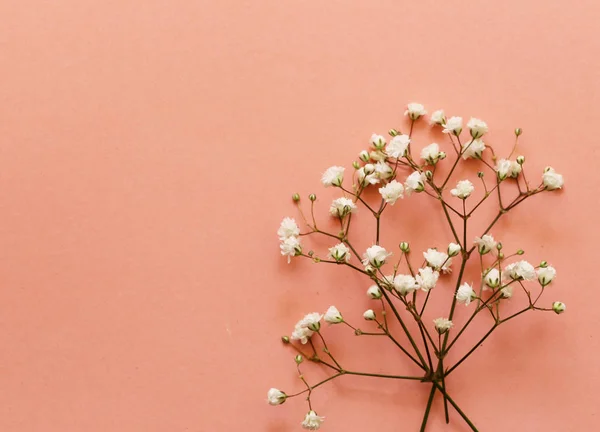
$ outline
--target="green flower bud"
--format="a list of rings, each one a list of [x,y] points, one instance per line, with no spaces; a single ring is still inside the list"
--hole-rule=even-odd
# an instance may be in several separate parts
[[[399,133],[396,129],[391,128],[388,132],[390,136],[394,137],[400,134]]]
[[[296,194],[293,194],[292,198],[294,202],[299,202],[300,200],[300,195],[298,193],[294,193]]]
[[[290,342],[290,340],[288,336],[282,336],[281,339],[284,344],[289,344]]]
[[[525,161],[525,157],[521,155],[516,158],[516,162],[520,165],[523,165]]]
[[[309,200],[314,202],[316,199],[317,198],[315,194],[310,194],[309,196]]]
[[[523,255],[524,253],[525,252],[521,249],[520,249],[515,253],[518,255]]]
[[[564,303],[560,302],[556,301],[558,302],[554,302],[552,306],[553,311],[557,314],[561,314],[562,313],[566,310],[566,306]]]
[[[522,133],[522,129],[520,128],[516,128],[514,132],[517,137],[521,135]]]
[[[408,242],[401,242],[399,246],[401,251],[405,253],[408,253],[410,251],[410,247]]]
[[[303,362],[303,358],[302,355],[298,354],[297,356],[296,354],[294,361],[295,359],[295,361],[298,365],[302,363]]]
[[[542,268],[546,268],[548,265],[549,264],[545,261],[542,261],[539,266]]]

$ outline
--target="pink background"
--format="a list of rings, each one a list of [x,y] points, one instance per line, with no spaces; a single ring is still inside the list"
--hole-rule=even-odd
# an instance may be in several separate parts
[[[307,406],[299,399],[276,408],[265,405],[266,390],[273,385],[291,392],[303,389],[294,372],[293,355],[277,341],[303,314],[336,304],[351,321],[363,326],[359,315],[372,305],[363,293],[369,284],[347,271],[297,261],[288,267],[279,255],[275,231],[283,215],[297,216],[289,198],[292,192],[319,194],[319,212],[324,218],[331,192],[320,190],[319,175],[329,164],[349,165],[373,133],[407,125],[401,115],[407,102],[414,101],[458,115],[483,117],[493,129],[488,141],[507,155],[514,126],[525,129],[520,146],[533,178],[549,163],[566,176],[565,193],[534,198],[493,231],[512,250],[522,247],[534,263],[546,258],[560,272],[545,301],[561,300],[569,304],[566,315],[527,314],[503,327],[449,379],[449,390],[482,431],[584,431],[597,429],[600,375],[598,371],[597,200],[598,185],[596,131],[600,114],[600,40],[597,29],[600,13],[598,1],[321,1],[227,0],[211,1],[0,1],[0,393],[0,430],[4,432],[105,431],[296,431]],[[422,384],[345,377],[315,392],[315,408],[328,418],[324,431],[417,430],[428,393]],[[415,250],[451,240],[434,206],[420,195],[395,207],[384,224],[384,244],[394,248],[400,240],[410,240]],[[332,349],[354,369],[402,373],[415,371],[385,340],[358,340],[342,328],[330,328]],[[467,431],[455,412],[445,429],[438,400],[428,431]],[[489,325],[484,319],[456,348],[464,352]],[[321,369],[306,368],[312,383],[326,376]],[[430,222],[424,225],[413,220],[418,214]],[[314,250],[323,250],[329,242],[319,241]],[[430,139],[422,127],[423,144]]]

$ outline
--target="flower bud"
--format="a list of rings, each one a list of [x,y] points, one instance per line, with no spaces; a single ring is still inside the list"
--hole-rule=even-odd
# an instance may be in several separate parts
[[[525,252],[521,249],[520,249],[515,253],[518,255],[523,255],[524,253]]]
[[[447,154],[446,153],[442,151],[442,152],[439,153],[439,160],[442,160],[446,158],[447,156]]]
[[[284,344],[289,344],[290,342],[290,340],[288,336],[282,336],[281,339]]]
[[[548,267],[548,263],[546,261],[542,261],[539,266],[539,267],[544,268]]]
[[[521,135],[522,133],[522,129],[520,128],[516,128],[514,132],[517,137]]]
[[[375,170],[375,168],[373,164],[366,164],[364,167],[364,171],[366,175],[372,174]]]
[[[541,268],[537,270],[537,274],[538,280],[541,286],[544,287],[550,284],[556,276],[556,271],[553,266],[549,266],[545,265],[547,266]]]
[[[373,266],[369,264],[365,267],[365,271],[370,275],[371,275],[375,274],[376,270]]]
[[[381,291],[377,285],[372,285],[367,291],[367,295],[372,299],[379,299],[383,296],[382,295]]]
[[[316,199],[317,198],[315,194],[310,194],[309,196],[309,200],[314,202]]]
[[[292,198],[294,202],[299,202],[300,200],[300,195],[298,193],[294,193],[296,194],[293,194]]]
[[[560,302],[556,301],[558,302],[554,302],[552,306],[553,311],[557,314],[561,314],[562,313],[566,310],[566,306],[564,303]]]
[[[388,133],[390,136],[394,137],[400,134],[399,133],[395,128],[394,130],[393,128],[389,130]]]
[[[458,244],[454,243],[450,243],[447,250],[448,256],[451,257],[457,256],[460,252],[461,250],[461,246]]]
[[[287,395],[283,392],[275,388],[271,388],[268,392],[267,401],[270,405],[274,406],[283,404],[286,401]]]
[[[302,355],[298,354],[297,356],[296,354],[294,361],[295,359],[295,361],[298,365],[302,363],[303,362],[303,358]]]
[[[477,173],[477,174],[479,178],[483,178],[484,176],[484,172],[480,171]]]
[[[399,247],[402,252],[407,253],[410,251],[410,247],[408,242],[401,242],[399,246]]]
[[[370,156],[368,151],[364,150],[359,153],[359,157],[363,162],[367,162],[370,160]]]
[[[360,168],[360,164],[356,161],[353,161],[352,165],[354,169],[358,170]]]
[[[433,178],[433,174],[432,171],[428,170],[426,172],[425,170],[425,175],[428,180],[431,180]]]
[[[516,162],[520,165],[523,165],[525,161],[525,157],[521,155],[516,158]]]
[[[497,250],[501,250],[502,248],[503,247],[501,242],[498,242],[496,246]]]
[[[307,255],[310,257],[312,257],[314,255],[314,251],[312,250],[310,250]]]
[[[375,320],[376,316],[374,311],[370,309],[366,311],[365,311],[363,315],[364,319],[367,320]]]
[[[308,324],[307,328],[312,331],[317,332],[321,329],[320,328],[321,325],[319,321],[315,321],[317,322],[312,322],[309,324]]]
[[[443,334],[447,332],[453,325],[452,321],[446,318],[438,318],[433,320],[436,330],[439,334]]]
[[[503,259],[505,257],[504,253],[500,252],[498,254],[498,258],[501,259]]]

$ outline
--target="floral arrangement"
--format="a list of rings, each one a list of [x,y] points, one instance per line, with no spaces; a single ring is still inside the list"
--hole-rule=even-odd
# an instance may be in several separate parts
[[[353,162],[352,186],[343,186],[347,171],[342,166],[331,166],[322,175],[322,185],[339,189],[343,195],[330,204],[329,213],[339,226],[339,232],[328,232],[318,228],[314,215],[315,195],[309,195],[311,219],[305,218],[298,193],[292,196],[307,229],[302,231],[294,219],[285,217],[278,231],[281,253],[289,261],[303,257],[316,263],[348,267],[368,280],[367,296],[377,305],[362,314],[367,330],[351,324],[334,305],[323,312],[311,312],[297,322],[290,336],[282,336],[282,342],[296,351],[295,362],[303,390],[290,394],[272,387],[268,392],[268,404],[279,405],[290,399],[300,397],[307,401],[308,411],[301,424],[304,429],[318,430],[326,419],[312,407],[311,396],[318,387],[345,374],[400,380],[417,380],[429,386],[429,396],[420,430],[425,430],[435,394],[439,392],[443,398],[446,424],[449,420],[449,404],[475,432],[477,428],[452,398],[445,379],[470,356],[498,327],[528,311],[548,311],[562,314],[567,306],[558,300],[545,307],[538,305],[545,289],[556,278],[556,270],[545,261],[536,266],[522,259],[523,249],[507,254],[491,232],[498,220],[521,203],[538,194],[563,188],[563,177],[549,166],[543,171],[539,185],[532,187],[526,177],[524,156],[497,159],[495,150],[482,140],[489,128],[484,121],[472,117],[466,124],[470,136],[464,140],[462,117],[446,117],[442,109],[430,115],[430,126],[440,128],[449,138],[453,162],[443,169],[437,168],[449,157],[436,142],[424,147],[417,159],[413,153],[413,129],[427,114],[422,104],[409,103],[405,114],[410,125],[407,135],[395,129],[389,131],[390,139],[374,134],[370,140],[371,149],[360,152],[360,162]],[[380,221],[385,210],[418,193],[426,194],[436,201],[447,222],[452,241],[440,249],[433,247],[423,252],[423,264],[418,269],[411,263],[415,258],[407,241],[400,242],[397,262],[392,264],[393,253],[380,245]],[[421,372],[416,376],[387,375],[347,370],[328,348],[322,323],[346,326],[359,337],[376,335],[388,338]],[[454,364],[447,364],[447,356],[479,313],[490,314],[491,326],[482,338]],[[375,218],[374,243],[361,254],[349,239],[352,217],[361,206]],[[483,170],[476,173],[482,188],[478,193],[481,197],[473,202],[475,186],[469,179],[461,179],[449,186],[458,165],[473,160],[492,173],[493,181],[486,180]],[[497,200],[497,213],[484,231],[470,238],[468,230],[470,217],[490,198]],[[448,314],[430,321],[423,319],[430,295],[448,295]],[[327,256],[322,258],[312,251],[305,252],[302,239],[309,236],[323,236],[332,240]],[[319,364],[331,371],[331,376],[312,384],[301,371],[304,360]],[[503,306],[518,292],[525,303],[522,309],[507,315]],[[466,280],[465,269],[469,260],[477,260],[481,270],[479,280]],[[453,322],[459,305],[468,310],[469,316],[460,329]],[[434,287],[445,277],[455,287],[452,291]],[[391,319],[396,319],[401,335],[392,333]],[[511,200],[505,198],[507,186],[516,189]],[[522,131],[516,128],[513,154]],[[456,280],[451,282],[453,268],[458,268]],[[417,330],[410,330],[407,324],[412,321]],[[404,259],[406,272],[399,272]]]

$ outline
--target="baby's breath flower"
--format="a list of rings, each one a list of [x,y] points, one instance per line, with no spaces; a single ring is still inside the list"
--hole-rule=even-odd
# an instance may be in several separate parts
[[[374,320],[376,319],[376,315],[374,311],[370,309],[366,311],[365,311],[363,315],[363,318],[366,320]]]
[[[431,115],[430,120],[430,124],[433,125],[444,125],[445,121],[445,115],[444,110],[435,110]]]
[[[451,258],[446,253],[440,252],[435,249],[430,248],[426,252],[422,253],[428,265],[434,269],[446,273],[450,273]]]
[[[447,133],[452,134],[457,136],[461,133],[463,125],[463,121],[461,117],[459,117],[453,116],[446,120],[446,122],[444,125],[443,133]]]
[[[382,295],[380,288],[376,285],[372,285],[367,291],[367,295],[372,299],[379,299],[383,296]]]
[[[387,251],[382,247],[378,245],[373,245],[367,249],[363,257],[363,262],[364,266],[371,265],[376,268],[380,267],[384,264],[386,260],[392,253]]]
[[[325,417],[320,416],[319,417],[315,411],[311,410],[306,415],[302,423],[302,428],[309,430],[318,430],[324,421]]]
[[[561,314],[562,313],[566,310],[566,306],[564,303],[557,301],[553,303],[552,307],[553,311],[557,314]]]
[[[379,192],[384,200],[389,204],[393,205],[398,199],[403,197],[404,188],[402,184],[394,179],[383,187],[379,188]]]
[[[438,161],[441,155],[439,146],[437,143],[433,143],[422,149],[421,154],[421,158],[425,160],[429,165],[435,165]]]
[[[542,178],[544,187],[545,186],[546,190],[550,190],[561,189],[564,184],[564,180],[562,175],[555,172],[555,170],[551,167],[547,167],[544,171]]]
[[[480,237],[476,237],[474,241],[478,248],[479,253],[482,255],[486,254],[490,252],[497,253],[497,243],[494,239],[492,235],[487,234]]]
[[[396,158],[401,158],[405,156],[408,146],[410,143],[410,139],[408,135],[398,135],[391,139],[391,140],[387,146],[386,145],[385,151],[389,157]]]
[[[328,256],[338,262],[349,262],[351,256],[349,248],[343,243],[340,243],[330,248],[329,247],[329,252]]]
[[[415,277],[418,287],[422,290],[426,292],[434,288],[439,278],[439,273],[430,267],[419,268],[418,273]]]
[[[453,322],[450,320],[446,318],[441,317],[433,320],[436,330],[439,334],[443,334],[447,332],[449,329],[453,327]]]
[[[295,237],[300,234],[300,230],[297,224],[293,218],[287,217],[283,219],[277,232],[280,240],[284,240],[291,237]]]
[[[324,315],[324,320],[329,323],[331,324],[335,324],[343,322],[343,318],[341,314],[338,309],[334,306],[330,306]]]
[[[330,215],[337,217],[343,217],[351,213],[356,212],[357,208],[356,204],[349,198],[341,197],[342,198],[335,199],[332,203],[330,207]]]
[[[452,195],[461,199],[465,199],[469,197],[474,190],[473,184],[468,180],[461,180],[457,182],[456,188],[451,190],[451,195]]]
[[[267,397],[267,401],[269,404],[274,406],[282,404],[286,401],[287,395],[283,392],[275,388],[271,388],[268,392]]]
[[[416,120],[427,113],[422,104],[416,103],[409,103],[407,107],[407,109],[404,114],[406,115],[413,120]]]
[[[476,298],[476,294],[471,285],[465,282],[458,288],[456,295],[456,300],[460,303],[467,305],[469,305],[472,300]]]
[[[537,270],[537,275],[539,283],[543,286],[546,286],[551,283],[556,276],[556,271],[554,267],[550,266],[546,266]]]
[[[471,136],[475,139],[479,138],[488,132],[488,128],[487,124],[483,121],[475,118],[471,118],[467,124],[467,126],[470,130]]]
[[[326,170],[322,176],[322,183],[325,187],[334,186],[341,186],[345,169],[344,167],[336,166],[332,166]]]
[[[470,142],[463,143],[462,148],[462,155],[463,159],[476,158],[480,158],[483,152],[486,148],[483,140],[479,139],[475,139]]]

